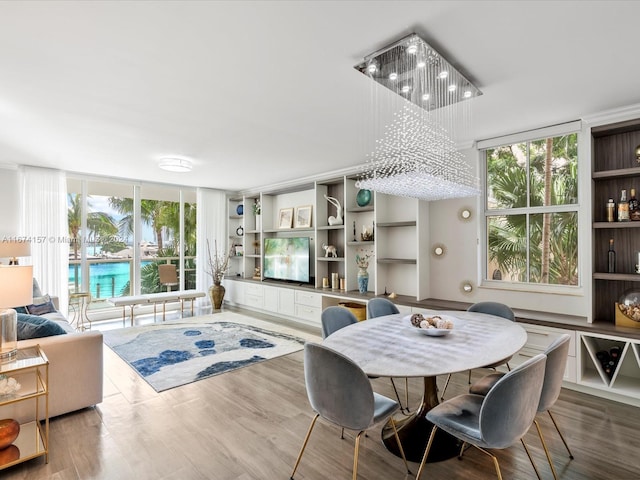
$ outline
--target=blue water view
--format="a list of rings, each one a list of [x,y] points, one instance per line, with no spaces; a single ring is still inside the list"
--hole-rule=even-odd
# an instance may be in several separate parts
[[[120,295],[120,293],[130,279],[131,262],[116,262],[112,263],[100,263],[90,264],[90,291],[93,298],[107,298]],[[76,269],[76,265],[69,265],[69,270],[68,277],[70,286],[74,285],[74,281]],[[81,278],[80,269],[80,265],[77,265],[78,277]],[[142,266],[153,262],[141,262]]]

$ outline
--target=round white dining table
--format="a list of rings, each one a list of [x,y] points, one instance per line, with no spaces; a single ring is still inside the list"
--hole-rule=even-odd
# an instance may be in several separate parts
[[[360,322],[338,330],[323,340],[323,344],[349,357],[370,377],[420,377],[424,379],[424,390],[421,404],[412,414],[396,422],[403,447],[408,460],[420,462],[424,452],[432,424],[426,420],[426,413],[439,403],[436,377],[486,366],[509,358],[523,347],[527,339],[526,331],[517,323],[504,318],[476,312],[420,310],[424,316],[438,315],[452,320],[453,330],[445,336],[429,336],[411,324],[409,314],[397,314],[379,317]],[[439,429],[427,461],[440,461],[457,455],[460,441]],[[388,425],[383,428],[383,441],[389,450],[399,455],[392,428]]]

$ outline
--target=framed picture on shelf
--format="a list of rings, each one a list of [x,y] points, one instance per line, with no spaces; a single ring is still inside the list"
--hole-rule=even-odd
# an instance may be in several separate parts
[[[311,228],[312,209],[312,205],[302,206],[296,207],[295,217],[294,224],[294,228]]]
[[[283,229],[288,229],[292,228],[293,218],[293,208],[283,208],[279,210],[278,223],[278,228]]]

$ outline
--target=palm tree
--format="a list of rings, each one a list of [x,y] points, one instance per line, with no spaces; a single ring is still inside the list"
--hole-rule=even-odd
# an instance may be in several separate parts
[[[142,199],[141,202],[141,220],[153,230],[157,245],[159,249],[163,249],[163,229],[166,225],[166,221],[164,209],[175,202]],[[129,236],[133,231],[133,199],[129,198],[111,197],[109,199],[110,206],[123,215],[119,223],[120,232],[125,236]]]
[[[82,194],[68,193],[68,225],[73,251],[73,259],[78,261],[81,238],[82,210]],[[118,230],[114,220],[110,215],[104,212],[93,212],[91,211],[87,213],[87,228],[93,235],[94,241],[97,235],[114,235]],[[74,263],[74,285],[77,292],[78,289],[78,264]],[[90,200],[90,196],[87,201],[87,206],[91,207]],[[94,244],[94,254],[95,252],[95,242]]]

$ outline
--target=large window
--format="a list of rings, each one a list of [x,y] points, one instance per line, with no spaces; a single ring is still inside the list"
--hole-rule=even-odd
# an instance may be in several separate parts
[[[141,293],[154,293],[168,289],[195,289],[195,215],[196,209],[194,189],[148,184],[136,185],[125,182],[101,181],[70,178],[68,182],[68,204],[69,234],[71,243],[69,263],[69,292],[89,291],[92,296],[91,309],[110,307],[107,298]],[[160,284],[158,266],[164,263],[175,264],[179,278],[179,285],[170,287]]]
[[[486,203],[485,208],[486,228],[485,279],[503,282],[576,286],[578,282],[578,133],[570,133],[557,136],[484,149],[486,188]]]

